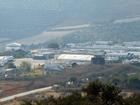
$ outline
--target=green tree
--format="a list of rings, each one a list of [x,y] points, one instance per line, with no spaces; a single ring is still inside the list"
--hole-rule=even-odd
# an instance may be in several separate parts
[[[121,92],[120,89],[112,85],[108,84],[104,84],[101,82],[97,80],[97,81],[91,83],[84,89],[83,89],[84,91],[91,100],[97,99],[101,101],[103,104],[104,105],[125,105],[125,102],[124,102],[122,97],[120,95]]]
[[[97,81],[90,83],[89,84],[85,89],[84,87],[83,91],[89,96],[93,97],[94,98],[98,96],[99,96],[103,89],[102,89],[104,86],[101,82],[97,80]]]
[[[136,89],[140,89],[140,81],[138,77],[132,77],[128,78],[128,84],[129,88]]]
[[[25,61],[21,63],[19,69],[22,71],[26,72],[30,72],[32,69],[32,65],[30,64],[32,63],[26,62]]]
[[[13,51],[12,54],[15,58],[23,58],[27,56],[28,52],[27,52],[23,50],[16,50],[18,51]]]
[[[105,85],[103,88],[102,95],[103,96],[101,96],[103,101],[105,105],[113,105],[117,103],[121,104],[119,105],[124,105],[123,98],[119,95],[121,92],[122,91],[118,88],[112,85]]]
[[[48,43],[48,48],[60,49],[59,48],[59,44],[57,43],[50,43],[49,45]]]
[[[5,65],[6,70],[7,69],[12,68],[16,68],[15,64],[12,62],[11,62]]]

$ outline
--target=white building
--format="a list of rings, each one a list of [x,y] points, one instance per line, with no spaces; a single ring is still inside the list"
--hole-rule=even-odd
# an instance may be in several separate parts
[[[91,59],[95,56],[93,55],[79,54],[62,54],[58,56],[57,59],[58,60],[64,63],[69,62],[77,63],[80,62],[78,63],[83,62],[91,62]]]
[[[15,58],[12,56],[0,56],[0,66],[3,66],[10,61],[11,61]]]
[[[22,48],[22,44],[18,43],[11,43],[6,45],[6,50],[8,51],[17,50],[21,50]]]
[[[112,45],[113,43],[113,41],[95,41],[95,44],[98,45]]]

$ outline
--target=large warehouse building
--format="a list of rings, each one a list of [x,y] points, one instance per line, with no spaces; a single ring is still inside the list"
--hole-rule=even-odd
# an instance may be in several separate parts
[[[60,54],[57,58],[57,60],[61,61],[62,63],[71,62],[75,63],[80,62],[91,62],[91,59],[95,56],[93,55],[79,54]]]

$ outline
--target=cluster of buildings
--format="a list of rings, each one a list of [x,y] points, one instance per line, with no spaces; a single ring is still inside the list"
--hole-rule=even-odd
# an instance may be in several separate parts
[[[91,53],[95,55],[100,55],[104,56],[106,64],[107,63],[112,63],[116,62],[123,63],[134,63],[134,61],[140,62],[140,42],[136,41],[132,42],[124,42],[116,43],[112,41],[96,41],[94,42],[80,43],[76,44],[72,43],[71,44],[67,44],[67,48],[70,49],[76,49],[82,51],[82,52]]]
[[[15,58],[12,56],[1,56],[0,59],[0,66],[2,67],[9,62],[13,61],[12,62],[17,66],[21,66],[20,65],[23,61],[29,62],[34,66],[31,68],[35,68],[39,65],[43,66],[45,71],[63,71],[65,68],[70,67],[75,67],[76,65],[91,64],[100,64],[102,65],[106,63],[127,63],[140,64],[140,42],[125,42],[117,43],[110,41],[94,41],[96,42],[78,43],[70,43],[66,45],[65,46],[65,47],[58,49],[46,49],[48,48],[41,49],[37,49],[27,51],[30,52],[28,57],[26,58]],[[24,48],[22,44],[16,43],[13,43],[6,45],[6,51],[11,51],[24,50]]]
[[[1,56],[0,59],[0,65],[1,67],[8,63],[9,62],[14,60],[14,57],[12,56]]]

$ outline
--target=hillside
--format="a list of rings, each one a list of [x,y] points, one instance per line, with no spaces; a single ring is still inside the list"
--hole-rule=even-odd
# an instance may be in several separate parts
[[[67,35],[72,33],[75,31],[49,31],[47,32],[42,32],[41,34],[34,36],[25,38],[17,41],[17,42],[21,43],[25,45],[28,45],[37,44],[35,45],[39,44],[43,44],[47,42],[48,40],[48,42],[52,40],[56,40],[57,42],[57,40],[62,38],[63,37],[67,36]]]
[[[43,78],[33,79],[29,79],[25,81],[24,79],[18,80],[18,78],[16,82],[11,80],[1,81],[1,89],[3,89],[8,92],[9,93],[14,92],[15,95],[15,89],[19,91],[18,92],[28,91],[29,90],[36,89],[48,86],[52,86],[54,84],[58,84],[60,85],[59,88],[56,88],[58,93],[62,93],[62,97],[57,100],[59,100],[63,98],[63,96],[67,96],[66,93],[67,92],[72,92],[67,90],[71,89],[75,89],[80,88],[84,86],[85,87],[87,83],[100,79],[103,83],[109,85],[118,83],[117,84],[117,88],[119,87],[122,91],[126,93],[130,96],[129,93],[139,92],[140,87],[139,83],[140,85],[140,66],[130,65],[114,64],[112,65],[86,65],[78,66],[74,68],[63,71],[65,72],[57,73],[47,74],[47,76]],[[48,92],[46,91],[42,92],[40,93],[29,96],[28,96],[21,98],[16,98],[14,102],[16,101],[20,101],[21,102],[20,100],[24,99],[24,101],[29,98],[29,100],[31,99],[33,103],[34,100],[43,99],[47,97],[48,100]],[[69,81],[73,81],[73,84],[68,86],[67,83]],[[10,101],[10,103],[6,105],[16,105],[15,103],[11,104],[14,101]],[[76,103],[72,105],[87,105],[85,104],[79,104]],[[109,88],[109,90],[107,93],[112,91],[113,88]],[[101,88],[102,85],[98,85],[98,88],[94,88],[96,89]],[[99,105],[111,105],[109,104],[96,104]],[[71,100],[69,104],[65,104],[64,105],[70,105],[72,101]],[[47,105],[47,103],[43,103],[40,105]],[[8,90],[7,89],[5,90],[5,86],[7,86]],[[119,105],[118,103],[116,104],[111,104],[114,105]],[[135,105],[139,105],[140,104],[133,104]],[[125,105],[125,104],[119,104],[121,105]],[[101,102],[99,101],[94,101],[97,102]],[[58,102],[55,104],[58,105]],[[20,104],[23,105],[27,105],[25,104]],[[92,104],[87,104],[90,105],[94,105]],[[79,97],[77,98],[79,101]],[[132,105],[134,105],[132,104],[131,103],[129,104]],[[33,105],[35,104],[31,104],[29,105]],[[60,104],[59,105],[62,105],[63,105],[63,104]],[[127,103],[126,105],[130,105],[128,104]],[[74,79],[74,80],[72,79],[73,77]],[[95,96],[94,99],[96,99]],[[96,85],[91,85],[94,86]],[[40,100],[38,101],[41,102]],[[78,102],[77,100],[75,101]],[[88,81],[87,79],[88,77]],[[64,91],[64,95],[63,93]]]
[[[135,77],[139,79],[140,79],[140,67],[139,66],[131,65],[113,64],[115,65],[102,65],[104,66],[98,65],[88,65],[78,66],[74,68],[70,69],[68,69],[60,73],[56,72],[55,72],[51,74],[47,74],[47,76],[43,77],[31,78],[31,77],[27,79],[23,78],[17,78],[16,82],[14,79],[8,80],[4,80],[0,82],[0,88],[7,94],[2,94],[0,97],[8,96],[11,95],[23,92],[28,91],[35,89],[41,88],[54,85],[55,84],[64,84],[64,85],[72,78],[76,78],[79,82],[84,79],[89,78],[89,82],[92,81],[96,80],[100,77],[102,77],[102,81],[106,82],[110,82],[114,80],[115,79],[119,79],[119,81],[118,85],[119,85],[124,88],[122,89],[126,89],[130,88],[130,90],[134,90],[138,89],[138,91],[140,91],[139,88],[140,90],[140,86],[138,83],[139,87],[135,88],[134,89],[135,85],[132,86],[134,87],[128,87],[129,85],[127,81],[128,81],[133,78],[130,77]],[[140,82],[140,80],[137,81],[139,82],[140,84]],[[80,85],[77,87],[80,88]],[[123,85],[126,84],[125,86]],[[15,90],[16,88],[16,92]]]
[[[90,41],[101,40],[105,40],[122,41],[139,41],[140,39],[140,20],[138,20],[138,17],[136,20],[132,19],[128,20],[129,19],[122,20],[118,20],[111,22],[107,24],[103,24],[97,25],[81,30],[78,31],[67,36],[63,37],[63,41],[66,43],[77,42],[83,42]]]
[[[115,1],[111,0],[101,0],[103,1],[95,0],[65,0],[9,0],[0,0],[0,30],[0,37],[3,38],[16,39],[20,39],[34,36],[39,34],[45,31],[47,31],[56,26],[65,26],[81,24],[85,24],[89,23],[91,24],[104,23],[108,23],[112,20],[121,19],[119,18],[133,17],[138,16],[140,13],[139,8],[140,10],[140,1],[136,0],[119,0]],[[112,26],[107,26],[110,27]]]

